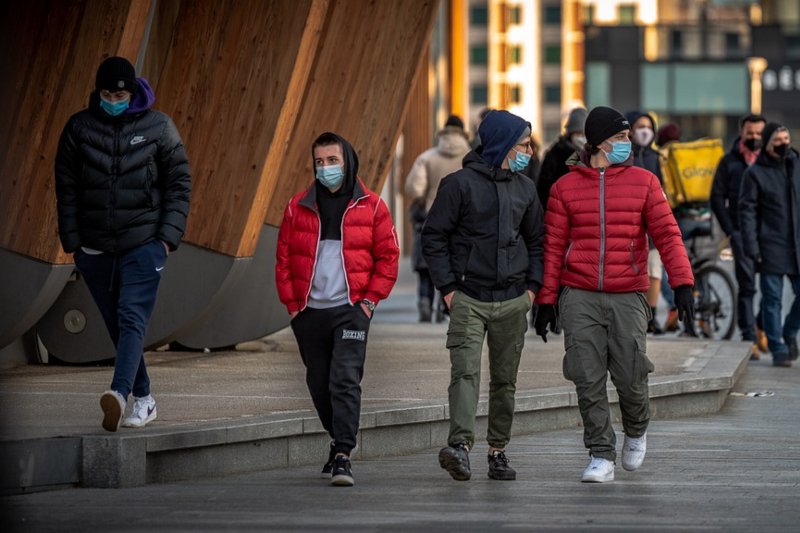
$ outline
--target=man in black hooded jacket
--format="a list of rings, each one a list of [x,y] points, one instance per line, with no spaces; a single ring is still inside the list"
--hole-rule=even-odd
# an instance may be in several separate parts
[[[530,157],[530,124],[507,111],[497,110],[488,114],[480,125],[481,147],[464,157],[464,168],[443,179],[422,231],[423,253],[435,285],[441,292],[450,310],[450,320],[446,346],[450,350],[451,376],[449,389],[450,425],[448,444],[439,454],[440,465],[456,480],[468,480],[471,475],[468,452],[474,443],[474,422],[479,392],[481,354],[484,338],[488,336],[490,375],[489,414],[487,438],[489,446],[489,478],[512,481],[516,476],[504,452],[509,439],[513,419],[516,378],[527,325],[526,315],[541,284],[543,269],[543,212],[533,182],[520,173],[528,164]]]
[[[142,427],[157,417],[143,354],[145,332],[155,303],[158,286],[170,251],[177,248],[183,235],[189,210],[191,183],[188,163],[181,138],[173,122],[167,115],[151,109],[156,97],[145,79],[136,77],[133,65],[123,57],[110,57],[101,63],[96,74],[96,90],[91,94],[88,108],[72,116],[62,132],[55,163],[55,175],[59,234],[64,251],[74,254],[74,261],[103,317],[116,350],[115,370],[110,389],[101,396],[100,403],[104,413],[103,428],[115,432],[121,426]],[[128,396],[132,392],[135,400],[131,416],[122,420]]]

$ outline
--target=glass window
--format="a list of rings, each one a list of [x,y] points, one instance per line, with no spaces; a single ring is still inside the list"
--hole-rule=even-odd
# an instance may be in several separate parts
[[[670,108],[668,99],[669,83],[669,66],[656,64],[643,64],[640,73],[641,100],[643,109],[648,109],[656,111],[666,111]]]
[[[619,24],[630,25],[635,24],[636,20],[636,5],[627,5],[623,4],[618,7]]]
[[[486,106],[488,101],[488,87],[485,85],[479,85],[472,85],[470,89],[470,97],[471,103],[482,106]]]
[[[608,106],[610,103],[610,68],[608,63],[602,62],[588,62],[586,68],[586,79],[585,83],[586,91],[586,107],[590,109],[596,106],[601,105]]]
[[[583,21],[584,25],[592,25],[594,21],[594,5],[585,5],[583,8]]]
[[[470,63],[474,65],[488,65],[488,50],[487,46],[483,45],[473,45],[470,50]]]
[[[522,63],[522,50],[520,46],[511,46],[509,49],[509,62],[513,64],[518,64]]]
[[[738,33],[726,32],[725,35],[725,46],[726,54],[734,56],[740,54],[740,36]]]
[[[556,25],[561,23],[562,12],[560,5],[552,5],[544,7],[544,24],[552,24]]]
[[[546,85],[544,88],[544,101],[547,103],[560,104],[561,100],[561,89],[560,85]]]
[[[521,10],[522,12],[521,6],[517,5],[508,7],[508,20],[509,24],[520,24],[522,19]]]
[[[683,32],[680,30],[673,30],[671,34],[671,48],[672,56],[676,58],[682,57],[683,53]]]
[[[716,64],[706,63],[702,65],[680,64],[674,65],[673,88],[673,111],[677,113],[710,113],[719,112],[733,114],[746,113],[749,108],[749,77],[746,65],[734,64]]]
[[[784,37],[786,58],[800,59],[800,35],[794,35],[786,34]]]
[[[544,49],[544,55],[545,63],[552,64],[561,64],[561,45],[546,45]]]
[[[470,10],[470,24],[474,26],[485,26],[488,22],[488,8],[484,6],[479,7],[472,7]]]
[[[511,104],[517,104],[521,102],[521,87],[518,85],[513,85],[509,87],[509,100]]]

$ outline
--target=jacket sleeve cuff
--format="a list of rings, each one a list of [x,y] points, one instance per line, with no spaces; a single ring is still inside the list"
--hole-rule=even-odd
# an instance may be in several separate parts
[[[446,295],[456,290],[457,289],[457,285],[456,283],[452,283],[443,286],[439,288],[440,291],[442,295]]]
[[[541,288],[541,283],[540,283],[533,281],[529,281],[527,284],[527,289],[537,294],[540,292]]]

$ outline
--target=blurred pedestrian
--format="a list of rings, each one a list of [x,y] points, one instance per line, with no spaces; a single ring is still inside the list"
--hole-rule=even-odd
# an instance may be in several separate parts
[[[551,187],[559,178],[568,172],[567,161],[577,150],[582,149],[586,141],[584,133],[584,125],[587,113],[586,108],[578,107],[571,110],[564,126],[564,132],[546,152],[541,167],[537,184],[537,190],[542,206],[546,211]]]
[[[761,152],[762,132],[767,120],[762,116],[750,114],[743,117],[740,121],[740,130],[729,151],[718,164],[714,177],[710,199],[712,210],[723,232],[728,236],[734,259],[734,270],[738,287],[737,298],[737,320],[742,340],[752,343],[751,359],[760,359],[760,352],[768,352],[767,338],[762,327],[761,313],[755,314],[753,301],[756,293],[756,266],[751,258],[745,254],[739,223],[739,213],[738,202],[743,176],[748,167],[756,162]]]
[[[447,445],[439,453],[440,464],[455,480],[468,480],[471,475],[468,453],[475,443],[474,426],[480,388],[481,356],[484,340],[488,340],[490,374],[488,428],[487,432],[489,477],[498,480],[517,479],[504,451],[511,437],[517,374],[527,326],[526,316],[541,282],[543,225],[542,209],[531,181],[520,173],[530,161],[530,123],[502,109],[487,114],[480,127],[481,147],[465,156],[464,168],[443,179],[423,229],[423,252],[435,284],[442,293],[451,313],[446,346],[450,350],[451,374],[449,389],[450,428]]]
[[[445,176],[462,168],[462,160],[470,150],[463,122],[457,115],[451,115],[447,120],[443,129],[436,133],[436,145],[419,155],[415,161],[406,179],[405,186],[406,195],[412,200],[411,211],[411,219],[414,231],[414,242],[412,252],[412,265],[418,276],[418,297],[417,304],[420,322],[430,322],[433,314],[435,288],[427,266],[422,255],[421,238],[421,230],[428,212],[436,196],[440,182]],[[436,306],[436,322],[443,322],[445,311],[443,302],[439,301]]]
[[[655,121],[651,115],[637,111],[630,111],[624,115],[631,125],[629,137],[632,143],[632,149],[633,165],[648,170],[654,174],[663,188],[663,180],[659,154],[651,145],[655,138],[655,132],[656,128]],[[661,282],[664,275],[664,267],[659,253],[651,238],[649,241],[649,250],[647,267],[650,280],[650,285],[647,291],[647,300],[651,310],[651,318],[648,324],[647,332],[658,335],[663,333],[656,316],[659,295],[661,291]]]
[[[59,235],[64,251],[74,253],[74,262],[99,309],[116,350],[114,373],[110,388],[99,399],[104,414],[103,429],[114,432],[120,427],[142,427],[157,418],[157,411],[143,354],[145,336],[169,253],[179,247],[189,212],[191,179],[188,162],[179,132],[168,115],[152,109],[156,97],[145,79],[136,77],[134,66],[124,57],[109,57],[100,64],[88,108],[72,116],[62,131],[55,162],[55,174]],[[128,397],[132,392],[134,403],[130,416],[123,418]]]
[[[530,134],[531,152],[531,158],[529,163],[522,173],[528,177],[534,184],[538,183],[539,176],[541,168],[541,144],[534,133]]]
[[[356,447],[361,405],[361,387],[370,322],[378,302],[388,296],[397,278],[399,249],[396,233],[387,205],[358,178],[358,156],[348,141],[335,133],[324,132],[311,145],[316,179],[307,189],[295,195],[288,204],[279,230],[276,259],[276,283],[280,300],[287,308],[302,360],[306,368],[306,383],[321,423],[332,439],[321,477],[330,478],[333,485],[350,486],[354,484],[349,454]]]
[[[679,229],[656,176],[633,165],[629,138],[630,124],[617,110],[597,106],[588,113],[585,128],[587,139],[586,149],[569,161],[571,171],[553,185],[546,217],[544,284],[537,298],[536,332],[546,343],[548,326],[552,330],[558,313],[564,333],[566,352],[563,363],[564,376],[575,384],[584,428],[584,443],[590,452],[590,460],[581,477],[583,482],[613,481],[616,437],[612,426],[606,385],[609,372],[617,391],[625,436],[622,455],[623,468],[634,471],[642,464],[646,451],[646,433],[650,417],[647,375],[655,368],[646,355],[646,330],[651,311],[643,293],[648,289],[646,267],[648,233],[664,256],[682,319],[691,320],[693,312],[693,275]]]
[[[470,143],[471,149],[477,149],[481,144],[481,140],[479,132],[480,125],[485,118],[489,113],[493,111],[492,109],[487,107],[482,109],[479,113],[478,117],[478,121],[475,127],[475,134],[472,139]]]
[[[681,130],[679,125],[675,123],[668,123],[659,127],[656,134],[656,139],[655,143],[658,149],[662,172],[662,185],[664,185],[663,180],[668,178],[664,174],[666,165],[667,153],[671,144],[680,141],[681,135]],[[679,325],[678,312],[674,300],[674,294],[668,282],[668,277],[666,272],[662,267],[662,276],[660,286],[661,295],[669,307],[667,318],[662,329],[666,332],[674,332],[680,330]],[[672,213],[675,214],[674,208]]]
[[[745,255],[753,260],[759,276],[762,296],[760,312],[774,366],[789,367],[798,357],[797,333],[800,329],[800,154],[792,147],[789,131],[784,125],[770,122],[765,125],[762,131],[763,148],[754,163],[744,171],[738,201],[739,227]],[[795,296],[788,314],[781,326],[783,283],[784,276],[788,276]]]

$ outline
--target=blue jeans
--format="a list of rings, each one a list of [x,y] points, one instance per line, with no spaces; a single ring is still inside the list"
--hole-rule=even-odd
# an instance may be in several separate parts
[[[760,285],[762,293],[761,308],[761,313],[764,330],[767,336],[769,349],[775,361],[786,360],[789,356],[789,350],[784,341],[785,338],[794,338],[800,330],[800,282],[800,275],[788,275],[795,296],[792,306],[782,326],[781,325],[782,307],[783,275],[764,273],[760,273]]]
[[[107,329],[116,348],[116,356],[114,374],[110,389],[119,392],[125,399],[132,392],[135,397],[143,397],[150,394],[150,383],[143,356],[144,340],[147,326],[155,304],[157,291],[167,256],[163,243],[157,239],[148,243],[118,254],[107,253],[91,255],[79,250],[75,255],[75,263],[104,319]]]

